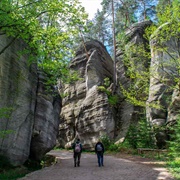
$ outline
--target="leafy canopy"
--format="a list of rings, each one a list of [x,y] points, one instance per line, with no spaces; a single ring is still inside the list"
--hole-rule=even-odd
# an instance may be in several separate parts
[[[84,23],[86,22],[87,16],[85,13],[84,9],[77,0],[1,0],[0,7],[0,29],[1,35],[5,34],[11,37],[23,39],[28,45],[24,51],[25,53],[29,53],[29,61],[37,61],[42,69],[44,69],[50,76],[54,75],[55,79],[64,73],[68,74],[65,69],[67,69],[67,65],[69,60],[72,56],[73,52],[72,47],[74,37],[78,36],[79,30],[79,26],[84,27]],[[0,54],[4,51],[0,50]]]

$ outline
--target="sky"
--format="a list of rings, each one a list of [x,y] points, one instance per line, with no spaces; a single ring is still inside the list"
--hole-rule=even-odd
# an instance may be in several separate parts
[[[101,7],[102,9],[100,2],[101,4],[102,0],[79,0],[82,4],[83,7],[85,7],[85,11],[89,14],[89,19],[92,19],[97,11],[97,9],[101,10]]]

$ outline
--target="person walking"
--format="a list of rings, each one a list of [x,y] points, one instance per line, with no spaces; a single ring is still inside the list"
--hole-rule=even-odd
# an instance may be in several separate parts
[[[99,140],[96,144],[95,147],[95,151],[97,155],[98,163],[99,167],[104,166],[104,156],[103,158],[104,152],[104,147],[103,143]]]
[[[80,162],[82,150],[82,145],[79,138],[78,138],[76,142],[75,142],[73,146],[73,150],[74,154],[73,153],[74,161],[74,167],[78,166],[79,167],[80,166]]]

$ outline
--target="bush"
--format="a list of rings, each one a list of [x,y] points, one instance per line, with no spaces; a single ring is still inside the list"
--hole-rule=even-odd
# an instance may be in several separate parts
[[[115,144],[112,144],[110,145],[108,150],[111,151],[118,152],[119,150],[119,145]]]
[[[156,146],[154,135],[153,135],[154,133],[149,123],[144,119],[142,119],[136,124],[134,124],[130,126],[125,140],[126,144],[127,144],[131,147],[135,149],[140,148],[155,148]]]
[[[106,135],[102,136],[101,135],[100,139],[104,146],[105,150],[109,150],[109,148],[112,143],[112,142],[108,136]]]
[[[8,169],[13,167],[10,163],[8,158],[2,155],[0,155],[0,161],[1,159],[0,166],[0,171],[2,171],[2,169]]]

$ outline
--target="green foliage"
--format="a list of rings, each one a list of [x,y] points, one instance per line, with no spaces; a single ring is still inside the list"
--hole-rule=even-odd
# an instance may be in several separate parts
[[[117,105],[119,99],[118,95],[115,95],[113,94],[111,89],[110,88],[110,83],[111,83],[109,78],[105,78],[104,81],[104,82],[103,86],[98,86],[98,90],[102,92],[105,92],[107,94],[108,98],[108,102],[112,105],[114,106]]]
[[[130,145],[128,144],[130,143],[124,142],[116,144],[114,141],[115,140],[112,140],[106,135],[103,136],[101,136],[101,139],[100,137],[102,143],[104,144],[105,150],[107,152],[129,152],[129,151],[133,152]]]
[[[162,1],[158,7],[158,15],[157,13],[158,19],[158,27],[161,26],[161,28],[159,28],[157,32],[155,32],[151,38],[157,38],[158,41],[156,42],[158,46],[157,49],[164,54],[168,55],[168,62],[164,62],[162,58],[163,63],[158,65],[158,68],[163,71],[163,78],[159,78],[161,82],[168,86],[169,89],[173,89],[177,88],[175,84],[179,83],[180,71],[179,73],[180,65],[180,60],[179,62],[180,57],[178,49],[180,28],[180,20],[179,22],[180,16],[179,10],[180,8],[180,1],[178,0],[174,0],[164,3],[164,5],[160,6],[163,1]],[[172,43],[170,42],[171,38],[173,40],[175,45],[167,47],[166,42]],[[169,86],[169,80],[175,83],[174,84],[174,85]],[[170,71],[170,69],[174,69],[174,71]]]
[[[107,87],[102,86],[98,86],[98,90],[106,93],[108,97],[108,102],[112,105],[116,105],[118,102],[118,98],[119,100],[118,95],[113,95],[111,91],[107,89],[105,88]]]
[[[18,167],[16,168],[9,168],[9,169],[4,171],[1,173],[0,174],[0,179],[5,180],[17,180],[17,179],[22,177],[29,173],[30,173],[30,171],[24,167]]]
[[[27,171],[27,169],[22,167],[14,167],[11,165],[10,164],[10,163],[7,157],[0,155],[0,161],[1,159],[0,166],[0,179],[5,180],[10,180],[8,179],[15,180],[18,178],[22,177],[30,171]]]
[[[87,18],[87,14],[85,14],[84,8],[79,4],[78,0],[71,1],[71,0],[62,1],[56,0],[41,0],[43,1],[19,0],[12,1],[6,0],[1,0],[0,9],[0,28],[1,34],[5,33],[7,35],[11,37],[23,39],[26,44],[24,51],[29,57],[29,62],[34,61],[39,63],[39,67],[48,73],[52,77],[50,77],[53,84],[59,77],[68,75],[67,70],[68,70],[67,65],[70,59],[73,55],[73,46],[74,38],[78,36],[79,30],[79,26],[83,26],[86,31],[84,24]],[[0,54],[5,50],[6,46]],[[63,77],[62,80],[67,80]]]
[[[167,162],[167,166],[170,171],[177,180],[179,180],[180,178],[180,158],[176,157],[178,158],[172,159],[171,160]]]
[[[171,157],[175,159],[176,158],[180,157],[180,118],[178,118],[176,124],[171,127],[170,130],[171,131],[170,138],[171,140],[168,142],[169,146],[169,152]]]
[[[134,124],[130,125],[125,141],[131,147],[135,149],[140,148],[154,148],[155,146],[155,139],[153,135],[154,133],[151,126],[150,125],[145,119],[141,119],[137,124]]]
[[[108,136],[106,135],[104,135],[100,137],[100,139],[103,144],[106,151],[107,151],[112,143],[112,142]]]
[[[133,45],[129,46],[129,45],[126,46],[123,58],[123,61],[126,68],[126,77],[128,77],[131,82],[132,83],[128,86],[130,87],[124,87],[121,83],[120,86],[123,94],[130,103],[140,106],[146,106],[146,102],[149,94],[149,70],[150,52],[144,47],[144,45],[140,45],[140,44],[135,46]]]
[[[9,118],[13,110],[13,108],[9,107],[2,107],[4,108],[0,108],[0,120],[3,118]],[[11,130],[1,130],[0,133],[0,138],[4,138],[9,134],[13,133],[15,131]]]
[[[119,99],[118,95],[112,95],[108,97],[108,101],[110,104],[115,106],[116,105],[117,105]]]
[[[13,108],[9,107],[2,107],[4,108],[0,108],[0,118],[9,118],[13,110]]]
[[[11,168],[14,166],[11,166],[9,161],[8,158],[2,155],[0,155],[1,162],[0,165],[0,170],[5,169]]]
[[[157,8],[157,13],[158,21],[159,25],[163,24],[167,22],[171,22],[175,23],[175,22],[179,24],[180,12],[179,14],[180,2],[179,0],[174,0],[167,2],[168,1],[164,2],[160,2],[164,0],[161,0],[158,5]],[[172,31],[177,30],[178,32],[178,29],[174,29],[173,27]],[[177,28],[179,28],[178,25]]]
[[[13,133],[15,131],[11,130],[1,130],[0,133],[0,138],[4,138],[8,136],[8,135]]]

